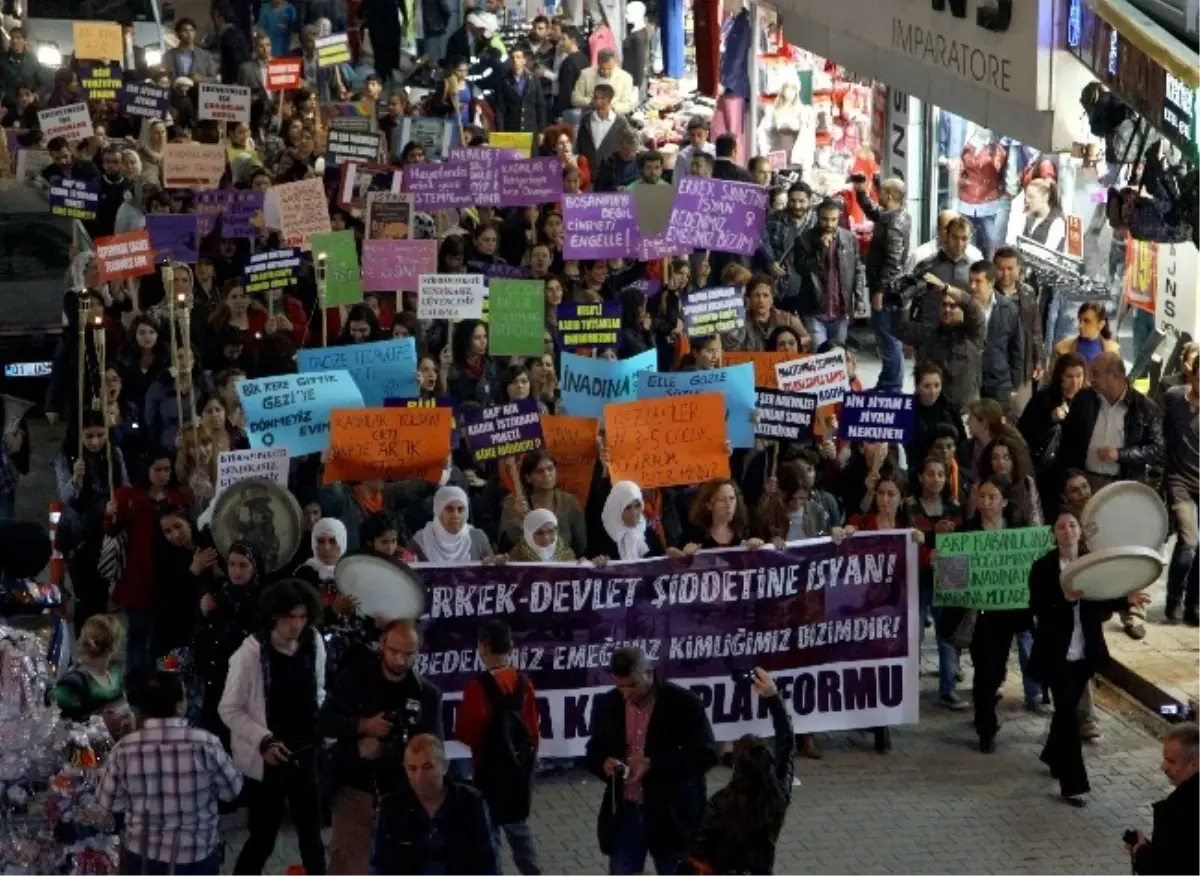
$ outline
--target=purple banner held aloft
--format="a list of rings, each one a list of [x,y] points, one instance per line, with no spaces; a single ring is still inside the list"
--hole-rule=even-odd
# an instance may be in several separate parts
[[[482,463],[504,458],[518,456],[541,448],[544,444],[539,403],[536,398],[529,397],[519,401],[488,407],[474,409],[466,413],[466,442],[477,463]]]
[[[196,191],[194,201],[197,220],[197,231],[200,238],[206,237],[216,229],[218,217],[222,217],[227,213],[232,190],[222,189]]]
[[[252,190],[231,192],[222,226],[222,236],[230,238],[254,238],[265,225],[265,192]]]
[[[412,164],[404,168],[402,179],[402,192],[413,193],[415,209],[428,211],[460,208],[473,205],[471,180],[472,166],[464,162]]]
[[[507,207],[558,203],[563,198],[563,171],[561,162],[556,156],[505,162],[499,165],[499,175],[501,190],[501,205]]]
[[[418,289],[420,275],[437,273],[437,242],[433,240],[368,239],[363,241],[362,254],[363,290],[367,292],[414,291]]]
[[[765,187],[747,183],[687,176],[680,182],[674,198],[667,234],[667,242],[696,249],[753,255],[761,243],[767,210],[769,193]]]
[[[565,234],[562,254],[567,260],[620,258],[630,257],[635,253],[639,237],[633,193],[590,193],[563,195],[564,224]]]
[[[155,262],[160,263],[168,259],[187,264],[195,264],[198,259],[198,216],[194,214],[152,214],[146,215],[146,229],[149,234],[151,247],[155,250]]]
[[[730,741],[746,733],[770,734],[771,722],[746,686],[731,683],[730,671],[760,665],[772,674],[799,734],[917,722],[919,625],[916,550],[907,532],[860,533],[837,546],[826,540],[793,543],[785,549],[702,551],[685,560],[659,559],[611,563],[601,568],[542,563],[495,566],[418,566],[430,596],[418,670],[444,692],[452,709],[481,667],[474,648],[480,622],[498,616],[513,628],[515,662],[534,682],[542,718],[541,755],[553,757],[580,756],[587,741],[590,711],[597,696],[612,689],[609,662],[613,648],[627,644],[643,647],[658,675],[696,691],[706,709],[718,741]],[[451,756],[464,757],[467,751],[455,743]]]

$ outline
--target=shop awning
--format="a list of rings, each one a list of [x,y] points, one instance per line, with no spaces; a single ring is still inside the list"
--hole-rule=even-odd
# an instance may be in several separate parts
[[[1200,88],[1200,55],[1126,0],[1086,0],[1094,12],[1140,50],[1159,64],[1170,74],[1193,90]]]

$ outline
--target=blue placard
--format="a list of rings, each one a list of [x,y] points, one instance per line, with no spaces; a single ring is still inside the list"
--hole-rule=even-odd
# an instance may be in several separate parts
[[[692,394],[721,393],[725,399],[727,434],[733,448],[753,448],[755,444],[755,428],[752,416],[756,402],[754,382],[754,367],[750,362],[725,368],[696,371],[661,373],[643,373],[639,375],[637,399],[644,400]]]
[[[366,407],[383,407],[385,399],[418,396],[416,344],[412,337],[367,343],[301,350],[297,356],[301,373],[320,372],[334,370],[348,370],[358,386]]]
[[[331,434],[330,414],[334,409],[357,409],[363,407],[363,399],[354,380],[346,370],[319,373],[287,375],[238,382],[237,390],[243,406],[245,425],[251,447],[255,449],[286,448],[293,455],[300,456],[329,449]]]
[[[566,414],[571,416],[602,418],[605,406],[611,402],[633,401],[638,398],[638,373],[646,371],[657,372],[657,351],[652,349],[628,359],[618,360],[585,357],[563,352],[561,359],[561,374],[562,406]]]
[[[198,224],[199,216],[195,214],[151,214],[146,215],[146,229],[149,234],[151,247],[155,250],[155,262],[160,263],[168,259],[187,264],[195,264],[198,259]]]
[[[879,443],[905,444],[909,441],[912,435],[915,419],[914,396],[910,394],[871,391],[862,393],[847,393],[844,398],[842,412],[839,421],[839,435],[846,440]]]
[[[97,214],[100,184],[99,180],[89,180],[67,179],[56,177],[51,180],[48,200],[51,214],[81,220],[94,220]]]

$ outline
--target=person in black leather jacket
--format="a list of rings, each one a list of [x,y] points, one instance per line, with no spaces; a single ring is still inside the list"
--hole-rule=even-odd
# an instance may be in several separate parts
[[[1133,831],[1133,842],[1127,844],[1132,860],[1133,872],[1139,874],[1180,874],[1197,872],[1200,868],[1200,857],[1195,839],[1195,827],[1200,817],[1200,780],[1197,773],[1200,766],[1200,736],[1196,723],[1189,722],[1173,726],[1164,736],[1162,770],[1175,788],[1166,798],[1153,804],[1153,828],[1151,837],[1147,838],[1139,831]]]
[[[865,178],[854,183],[856,199],[863,212],[875,224],[864,265],[867,287],[871,297],[872,324],[883,365],[876,389],[898,391],[903,388],[903,347],[891,331],[891,312],[884,308],[883,296],[889,285],[903,274],[908,259],[912,225],[911,218],[904,207],[906,189],[903,180],[891,177],[880,184],[878,205],[867,194],[867,182]]]

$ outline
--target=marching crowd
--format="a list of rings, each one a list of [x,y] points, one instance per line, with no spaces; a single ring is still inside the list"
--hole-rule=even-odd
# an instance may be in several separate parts
[[[256,191],[325,174],[326,102],[372,101],[381,131],[398,137],[406,115],[450,118],[465,145],[486,148],[491,131],[532,133],[537,154],[560,159],[565,193],[670,185],[686,175],[767,185],[772,209],[754,256],[704,251],[657,261],[565,259],[562,204],[414,216],[415,236],[437,239],[438,273],[489,273],[502,266],[545,284],[544,350],[539,357],[492,356],[487,321],[420,321],[411,293],[367,293],[361,304],[321,310],[312,255],[305,253],[294,285],[264,293],[247,289],[247,258],[280,247],[280,231],[263,224],[252,239],[202,239],[196,263],[126,281],[102,282],[95,253],[75,251],[62,305],[65,328],[44,412],[69,431],[55,462],[78,656],[54,692],[66,716],[108,715],[121,735],[104,774],[100,800],[123,819],[123,872],[216,873],[219,811],[250,801],[249,834],[233,872],[260,873],[272,853],[286,804],[297,828],[305,872],[498,873],[501,834],[522,873],[541,872],[528,820],[540,732],[532,679],[512,665],[513,632],[499,619],[478,628],[478,653],[486,668],[465,692],[453,736],[472,750],[473,784],[446,757],[441,691],[415,670],[423,639],[418,621],[364,618],[334,579],[339,559],[354,553],[433,564],[634,560],[827,536],[838,542],[864,530],[912,529],[919,533],[921,620],[938,644],[938,705],[973,712],[981,753],[996,750],[998,696],[1016,640],[1026,708],[1055,715],[1042,757],[1073,806],[1090,790],[1080,742],[1099,739],[1090,687],[1108,657],[1101,624],[1118,612],[1129,636],[1145,636],[1145,593],[1112,603],[1085,602],[1059,585],[1059,571],[1088,548],[1078,516],[1093,492],[1117,480],[1160,480],[1177,538],[1167,580],[1167,620],[1197,625],[1198,370],[1194,343],[1154,400],[1131,386],[1105,301],[1083,301],[1072,320],[1048,320],[1016,248],[977,252],[970,219],[943,213],[934,240],[912,252],[903,181],[855,176],[838,192],[816,192],[795,173],[775,174],[763,156],[737,163],[738,141],[695,117],[674,166],[629,120],[646,69],[622,69],[609,48],[591,52],[579,29],[559,19],[534,18],[530,41],[504,46],[493,11],[478,10],[447,40],[442,81],[423,98],[392,84],[395,13],[366,3],[377,72],[308,63],[331,25],[311,4],[264,3],[254,32],[242,10],[222,0],[213,6],[214,42],[202,49],[196,23],[183,18],[161,68],[126,70],[126,80],[170,87],[169,119],[151,122],[125,117],[113,101],[90,101],[95,136],[78,143],[41,137],[36,110],[85,100],[77,71],[65,66],[47,89],[18,27],[0,61],[5,118],[24,146],[50,152],[43,180],[99,180],[99,209],[85,224],[93,240],[145,227],[146,214],[194,212],[194,192],[164,189],[160,172],[167,142],[226,143],[229,162],[223,186]],[[601,442],[586,504],[562,486],[553,454],[534,450],[512,465],[476,461],[462,442],[438,480],[326,482],[320,454],[290,459],[289,485],[304,513],[297,554],[269,567],[258,544],[238,541],[222,556],[201,516],[215,496],[219,453],[250,447],[238,382],[295,372],[298,349],[414,337],[420,395],[470,408],[535,398],[542,414],[564,414],[555,310],[562,303],[620,302],[620,360],[654,350],[659,372],[714,369],[728,352],[845,353],[850,388],[860,390],[849,327],[869,316],[884,368],[876,388],[900,392],[912,371],[916,424],[904,445],[844,441],[834,414],[814,423],[811,438],[731,451],[731,478],[652,490],[610,478]],[[703,777],[720,759],[697,696],[657,674],[639,648],[619,648],[610,660],[614,690],[595,701],[585,766],[606,783],[598,833],[613,873],[640,873],[649,855],[657,872],[769,872],[792,789],[793,751],[820,758],[817,740],[794,732],[769,674],[758,669],[747,682],[769,705],[775,744],[747,736],[732,747],[730,784],[709,799]],[[974,613],[931,605],[939,534],[1052,525],[1057,548],[1032,567],[1028,608]],[[1156,814],[1154,835],[1129,841],[1138,872],[1195,872],[1197,728],[1186,724],[1166,739],[1165,770],[1179,789]],[[730,332],[688,339],[680,307],[690,292],[719,285],[744,290],[745,324]],[[197,85],[208,80],[252,88],[250,121],[225,125],[196,118]],[[0,496],[9,502],[29,464],[28,434],[16,431],[0,443]],[[294,51],[304,80],[294,91],[267,92],[267,62]],[[330,195],[331,227],[364,236],[362,217]],[[94,333],[77,343],[79,319],[103,324],[110,356],[101,374]],[[171,298],[190,310],[190,336],[172,337]],[[391,143],[403,166],[426,161],[423,146]],[[439,38],[439,3],[421,2],[429,38]],[[897,280],[922,278],[913,300],[894,301]],[[974,668],[969,701],[959,695],[963,654]],[[875,223],[863,241],[850,227],[852,209]],[[885,754],[893,743],[882,727],[875,748]],[[187,673],[163,670],[186,653]]]

